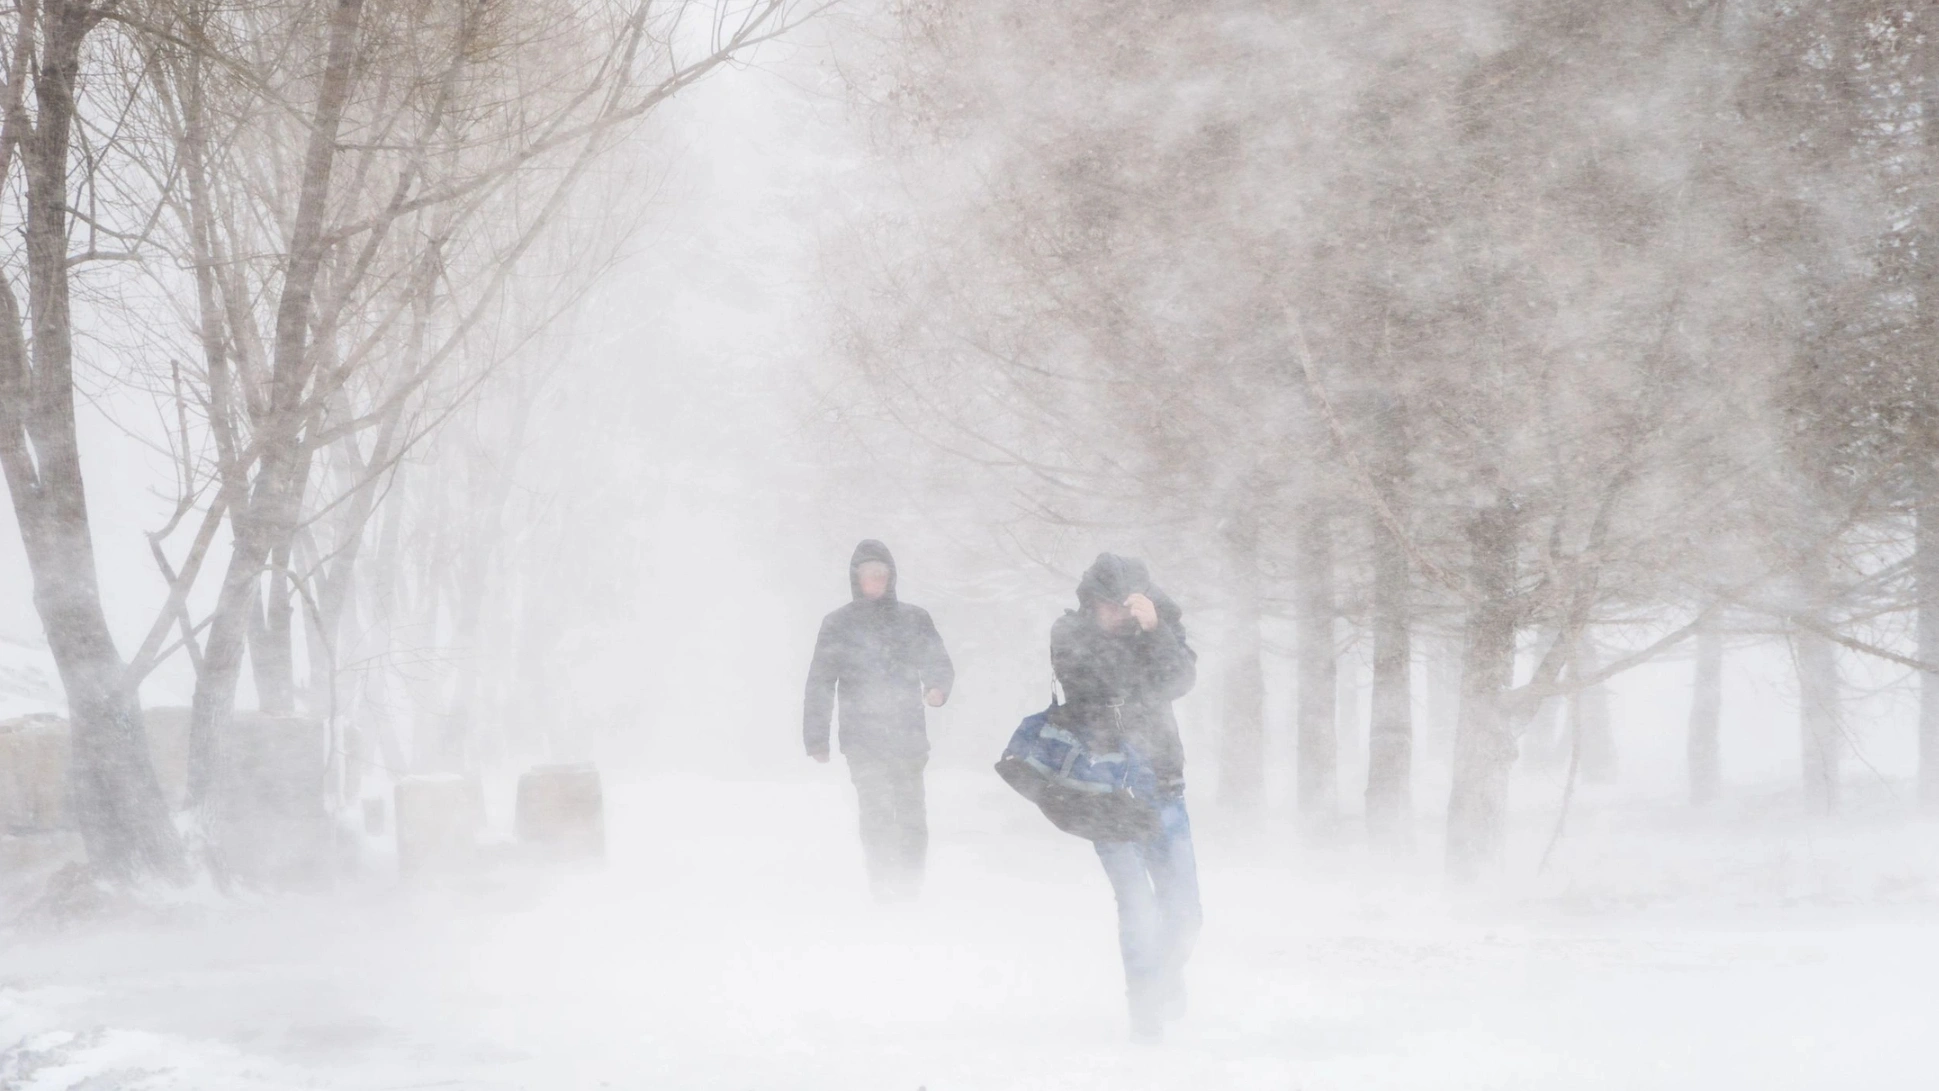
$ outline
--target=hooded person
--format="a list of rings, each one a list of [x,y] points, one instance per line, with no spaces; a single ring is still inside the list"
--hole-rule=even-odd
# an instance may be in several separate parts
[[[856,548],[848,565],[852,601],[825,616],[818,635],[804,696],[803,737],[807,754],[819,762],[829,761],[831,725],[839,701],[838,748],[846,760],[857,795],[862,843],[872,889],[882,899],[913,896],[920,885],[926,857],[927,834],[923,774],[929,752],[925,708],[943,705],[954,684],[954,668],[928,612],[897,599],[895,559],[880,541],[864,540]]]
[[[1157,832],[1142,841],[1098,841],[1093,844],[1115,891],[1133,1039],[1152,1042],[1161,1037],[1164,1019],[1182,1014],[1184,1005],[1183,967],[1198,934],[1201,916],[1194,852],[1184,797],[1184,753],[1171,703],[1191,690],[1196,681],[1196,655],[1187,642],[1179,606],[1153,584],[1142,560],[1104,553],[1085,571],[1077,590],[1080,609],[1066,612],[1051,628],[1051,659],[1064,699],[1055,716],[1066,729],[1082,732],[1098,743],[1127,745],[1150,763],[1158,781]]]

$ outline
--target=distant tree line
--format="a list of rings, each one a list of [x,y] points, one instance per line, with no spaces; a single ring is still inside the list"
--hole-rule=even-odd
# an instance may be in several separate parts
[[[1721,657],[1734,638],[1788,640],[1797,666],[1804,798],[1819,812],[1836,809],[1844,759],[1840,655],[1865,655],[1909,669],[1920,690],[1920,798],[1939,806],[1939,417],[1932,267],[1939,15],[1867,4],[1492,2],[1320,4],[908,0],[893,7],[898,35],[850,81],[879,161],[899,179],[875,214],[832,245],[843,259],[841,365],[826,382],[834,427],[913,482],[955,481],[1023,557],[1053,551],[1077,537],[1134,536],[1218,612],[1225,660],[1217,794],[1235,808],[1257,810],[1263,788],[1263,620],[1289,617],[1296,628],[1298,807],[1317,824],[1337,810],[1336,669],[1346,631],[1370,647],[1372,701],[1364,814],[1374,837],[1390,836],[1409,811],[1415,739],[1411,665],[1419,650],[1459,664],[1460,692],[1445,840],[1449,873],[1468,878],[1500,863],[1511,768],[1524,748],[1563,748],[1571,777],[1608,775],[1606,680],[1674,649],[1695,649],[1689,791],[1699,803],[1717,794]],[[1567,740],[1555,738],[1557,707],[1571,708]]]

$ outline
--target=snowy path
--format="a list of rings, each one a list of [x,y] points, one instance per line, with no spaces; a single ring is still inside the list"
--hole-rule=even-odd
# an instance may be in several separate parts
[[[613,787],[612,861],[602,874],[499,874],[468,892],[365,889],[333,897],[278,899],[173,925],[49,937],[6,933],[0,943],[0,1088],[720,1088],[724,1089],[1189,1088],[1915,1088],[1939,1081],[1929,1046],[1939,1007],[1939,930],[1930,912],[1862,907],[1678,917],[1657,912],[1574,916],[1511,902],[1453,907],[1416,873],[1322,877],[1329,858],[1237,850],[1200,820],[1208,928],[1192,971],[1193,1012],[1160,1049],[1125,1045],[1109,894],[1086,845],[1050,832],[985,777],[933,776],[931,885],[920,905],[879,908],[865,899],[840,776],[769,787],[673,779]]]

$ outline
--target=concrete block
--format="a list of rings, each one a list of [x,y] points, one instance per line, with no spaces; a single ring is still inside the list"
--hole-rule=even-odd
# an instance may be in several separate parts
[[[564,860],[602,857],[604,853],[603,796],[599,772],[589,763],[538,766],[521,775],[517,790],[515,829],[519,841],[542,852],[548,858]]]
[[[50,714],[32,714],[0,722],[0,832],[33,833],[66,828],[69,824],[67,775],[70,741],[69,725],[64,718]]]

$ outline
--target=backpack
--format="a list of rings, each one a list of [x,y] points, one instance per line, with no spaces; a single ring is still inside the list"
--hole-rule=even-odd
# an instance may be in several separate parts
[[[1093,841],[1145,841],[1158,834],[1157,779],[1151,764],[1126,742],[1119,741],[1111,752],[1098,752],[1079,734],[1057,724],[1063,707],[1053,698],[1052,705],[1020,722],[994,769],[1013,789],[1037,806],[1052,823],[1065,832]]]

